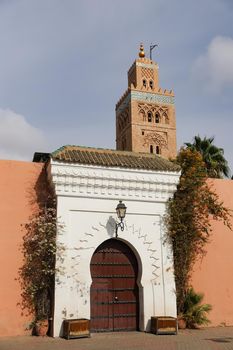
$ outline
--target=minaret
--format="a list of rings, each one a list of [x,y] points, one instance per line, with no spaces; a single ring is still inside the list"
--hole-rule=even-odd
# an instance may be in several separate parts
[[[158,64],[145,56],[143,45],[140,44],[139,58],[135,60],[128,72],[128,88],[116,105],[116,146],[117,150],[124,150],[136,152],[153,153],[160,155],[165,158],[174,158],[176,155],[176,122],[175,117],[174,94],[172,90],[164,90],[159,87]]]

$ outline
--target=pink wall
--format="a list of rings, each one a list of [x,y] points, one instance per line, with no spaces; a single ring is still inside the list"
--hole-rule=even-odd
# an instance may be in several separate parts
[[[213,231],[210,239],[210,243],[206,246],[207,253],[202,260],[196,263],[193,275],[193,286],[196,291],[203,292],[205,295],[205,302],[211,304],[213,308],[209,315],[209,319],[211,320],[211,326],[226,325],[233,325],[233,232],[221,223],[213,221],[212,225]],[[210,180],[213,184],[216,192],[219,196],[220,200],[223,201],[225,206],[233,210],[233,180],[217,180]],[[231,220],[233,228],[233,217]]]
[[[26,162],[0,160],[0,246],[0,336],[10,336],[26,334],[25,328],[29,323],[29,319],[21,314],[21,309],[17,304],[20,300],[20,288],[16,279],[18,270],[22,263],[22,257],[20,251],[20,246],[24,232],[22,230],[21,224],[27,222],[29,217],[36,208],[36,204],[32,205],[32,199],[35,199],[35,184],[41,181],[40,176],[42,172],[43,164]],[[214,310],[209,314],[213,327],[222,324],[233,325],[233,305],[232,301],[233,295],[233,232],[219,222],[213,222],[213,230],[211,238],[211,242],[207,245],[207,254],[203,259],[196,264],[193,276],[193,286],[196,291],[204,292],[205,296],[205,302],[212,304]],[[217,193],[226,206],[233,209],[233,181],[229,180],[212,180]]]
[[[23,231],[21,225],[28,221],[28,219],[35,207],[30,203],[35,195],[34,187],[41,173],[43,165],[42,163],[36,163],[16,161],[10,161],[0,160],[0,251],[0,336],[8,336],[21,335],[25,334],[25,328],[28,324],[28,320],[25,316],[21,316],[21,309],[17,304],[20,300],[20,290],[18,282],[15,280],[19,268],[22,262],[22,257],[19,249],[22,242]]]

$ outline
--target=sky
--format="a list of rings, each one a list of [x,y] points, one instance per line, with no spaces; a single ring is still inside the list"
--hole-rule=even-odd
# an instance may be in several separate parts
[[[233,0],[61,0],[0,0],[0,159],[32,160],[34,152],[51,152],[66,144],[110,148],[115,148],[115,105],[127,87],[127,71],[137,57],[140,43],[143,42],[147,55],[151,43],[159,45],[153,52],[153,58],[159,65],[160,87],[175,91],[178,148],[185,142],[191,142],[195,135],[210,137],[214,136],[216,146],[223,148],[225,156],[233,172],[233,20]]]

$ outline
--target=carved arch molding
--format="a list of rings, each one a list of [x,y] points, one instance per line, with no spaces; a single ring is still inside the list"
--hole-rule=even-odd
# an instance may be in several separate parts
[[[150,132],[144,136],[144,146],[148,146],[152,144],[159,146],[161,148],[167,148],[168,146],[167,141],[163,136],[158,133],[152,132]]]
[[[169,124],[169,119],[168,114],[169,116],[169,111],[168,107],[155,104],[145,103],[138,103],[138,113],[142,115],[143,116],[143,120],[146,120],[146,116],[148,112],[152,113],[153,116],[157,114],[158,114],[160,118],[160,122],[162,122],[166,124]]]

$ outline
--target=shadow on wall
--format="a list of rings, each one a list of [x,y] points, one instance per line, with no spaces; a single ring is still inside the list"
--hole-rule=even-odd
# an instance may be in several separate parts
[[[151,331],[151,320],[150,318],[147,322],[145,332],[150,333]]]
[[[115,219],[111,216],[109,216],[106,226],[107,232],[110,238],[111,238],[115,237],[116,223]]]

